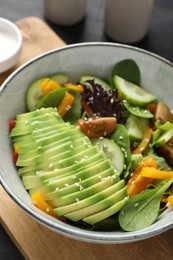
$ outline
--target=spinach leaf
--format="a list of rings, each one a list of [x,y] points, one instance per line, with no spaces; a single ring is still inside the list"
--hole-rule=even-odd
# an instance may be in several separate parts
[[[153,224],[156,220],[159,214],[160,206],[160,202],[161,198],[165,192],[170,186],[173,182],[173,179],[169,179],[171,180],[166,181],[161,187],[153,189],[149,189],[145,190],[139,194],[136,195],[129,198],[125,205],[121,210],[119,216],[119,222],[122,229],[126,231],[134,231],[142,229],[147,227]]]
[[[72,107],[66,114],[63,119],[66,121],[68,121],[73,124],[76,124],[77,120],[81,117],[81,101],[80,103],[81,96],[78,92],[72,89],[64,87],[51,91],[48,95],[47,95],[43,97],[39,103],[38,102],[37,109],[43,108],[42,107],[46,108],[47,107],[58,107],[58,106],[61,102],[63,99],[66,91],[67,91],[73,94],[75,98]]]
[[[111,86],[114,87],[113,79],[114,75],[117,75],[137,85],[140,85],[141,81],[141,77],[139,68],[135,61],[131,59],[126,59],[116,63],[111,72],[110,83],[111,81]]]

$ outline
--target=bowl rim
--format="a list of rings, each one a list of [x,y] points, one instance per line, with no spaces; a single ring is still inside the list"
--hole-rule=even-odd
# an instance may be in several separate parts
[[[22,34],[20,30],[16,24],[9,20],[5,18],[0,17],[0,25],[6,26],[7,27],[16,34],[14,35],[16,36],[14,36],[17,42],[16,46],[14,47],[16,48],[12,48],[12,51],[10,55],[8,55],[2,59],[0,61],[0,65],[2,66],[7,62],[19,52],[22,46],[22,40],[23,42]]]
[[[78,240],[86,242],[100,243],[109,244],[120,244],[142,240],[162,233],[173,227],[173,222],[169,222],[164,224],[161,228],[158,227],[153,230],[146,230],[146,229],[133,232],[133,234],[130,232],[126,232],[126,235],[121,234],[117,234],[114,232],[93,231],[85,230],[72,226],[68,224],[62,225],[61,221],[57,220],[56,224],[51,222],[51,220],[45,218],[35,211],[34,211],[27,205],[19,199],[17,195],[13,192],[3,178],[3,177],[0,171],[0,183],[9,196],[29,215],[34,219],[49,228],[55,231],[59,234]],[[70,49],[74,48],[92,46],[109,46],[123,48],[137,51],[148,55],[160,60],[165,63],[169,65],[173,68],[173,63],[166,59],[160,56],[149,51],[144,50],[140,48],[124,44],[115,43],[99,42],[90,42],[88,43],[81,43],[66,45],[62,47],[51,50],[43,53],[39,55],[27,62],[22,65],[13,72],[3,83],[0,87],[0,95],[2,94],[4,89],[8,86],[8,84],[18,73],[31,64],[37,60],[41,59],[43,57],[56,52],[60,52],[70,48]]]

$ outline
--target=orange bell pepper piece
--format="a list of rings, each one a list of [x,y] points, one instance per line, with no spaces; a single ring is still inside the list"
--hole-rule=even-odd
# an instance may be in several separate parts
[[[173,194],[169,196],[168,196],[167,200],[171,207],[172,205],[173,207]]]
[[[57,110],[61,117],[62,117],[70,110],[72,105],[74,101],[74,96],[70,93],[66,91],[64,97],[61,102],[57,108]]]
[[[151,132],[151,128],[147,127],[145,129],[143,138],[140,143],[138,147],[132,151],[132,154],[142,154],[147,147],[150,141],[152,136]]]
[[[41,84],[41,88],[44,95],[46,95],[50,93],[52,91],[56,89],[61,88],[61,85],[59,84],[55,81],[53,80],[51,80],[48,78],[44,80]]]
[[[155,179],[159,179],[163,180],[165,179],[169,179],[173,178],[173,171],[160,170],[155,168],[156,167],[143,167],[140,173],[141,176],[146,177],[152,178]]]
[[[148,166],[148,168],[153,167],[153,168],[157,168],[157,164],[155,160],[153,158],[149,157],[142,162],[139,165],[134,171],[131,175],[129,180],[127,183],[127,193],[130,197],[135,195],[141,192],[146,189],[147,185],[153,182],[154,179],[150,177],[143,177],[140,173],[143,168],[144,167]]]
[[[80,93],[83,93],[84,89],[84,87],[80,85],[70,84],[72,83],[68,83],[64,84],[64,87],[66,87],[74,90]]]
[[[35,205],[41,210],[52,216],[57,217],[57,215],[53,210],[51,206],[47,203],[43,197],[40,192],[37,192],[35,193],[31,196],[33,201],[34,201]]]

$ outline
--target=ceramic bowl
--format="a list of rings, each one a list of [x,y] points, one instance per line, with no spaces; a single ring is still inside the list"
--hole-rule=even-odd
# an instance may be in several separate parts
[[[170,62],[156,55],[140,49],[120,44],[106,43],[83,43],[60,48],[46,53],[30,61],[22,66],[9,76],[7,80],[3,83],[0,89],[0,122],[1,126],[0,131],[0,178],[2,186],[10,196],[23,210],[37,221],[54,231],[58,233],[78,240],[87,241],[98,243],[124,243],[141,240],[161,233],[173,227],[173,210],[168,209],[160,215],[157,221],[149,227],[142,230],[131,232],[116,231],[112,232],[101,232],[84,230],[62,222],[48,215],[37,208],[24,188],[13,163],[11,157],[12,150],[9,137],[8,120],[25,111],[25,96],[26,90],[31,83],[37,79],[42,77],[47,76],[61,72],[66,72],[69,76],[70,81],[75,81],[79,79],[80,75],[87,74],[91,74],[106,78],[108,77],[110,70],[115,63],[124,59],[132,59],[136,61],[141,71],[142,81],[142,85],[151,92],[155,94],[158,98],[164,100],[173,110],[172,96],[173,98],[173,89],[172,85],[173,79],[173,64]]]
[[[22,45],[22,35],[20,31],[16,25],[12,22],[6,19],[2,18],[0,18],[0,46],[1,50],[0,57],[0,73],[6,71],[15,65],[19,59],[21,53]]]

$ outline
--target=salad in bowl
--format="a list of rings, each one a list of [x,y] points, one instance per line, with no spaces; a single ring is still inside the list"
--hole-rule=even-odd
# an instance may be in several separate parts
[[[173,116],[169,102],[157,95],[157,91],[146,87],[142,69],[139,60],[127,55],[127,57],[109,62],[103,75],[95,69],[84,69],[76,74],[75,67],[62,67],[53,72],[44,71],[36,77],[30,77],[21,95],[22,107],[9,114],[5,121],[9,129],[8,133],[9,151],[11,155],[11,166],[20,185],[20,189],[25,191],[29,204],[21,205],[29,213],[45,224],[52,227],[52,222],[55,230],[69,235],[73,237],[80,236],[84,239],[99,241],[99,234],[104,234],[103,240],[111,242],[122,241],[129,241],[131,235],[133,240],[143,238],[148,235],[147,231],[153,236],[152,229],[158,223],[163,221],[165,215],[172,215],[173,199]],[[2,184],[5,183],[2,170]],[[9,190],[8,185],[4,184],[5,189]],[[105,48],[104,43],[99,49]],[[93,43],[93,48],[99,47]],[[114,45],[107,45],[108,49]],[[35,61],[40,62],[42,57]],[[160,58],[153,56],[154,60]],[[139,51],[132,48],[134,52]],[[62,48],[61,52],[67,48]],[[144,51],[143,55],[148,55]]]

